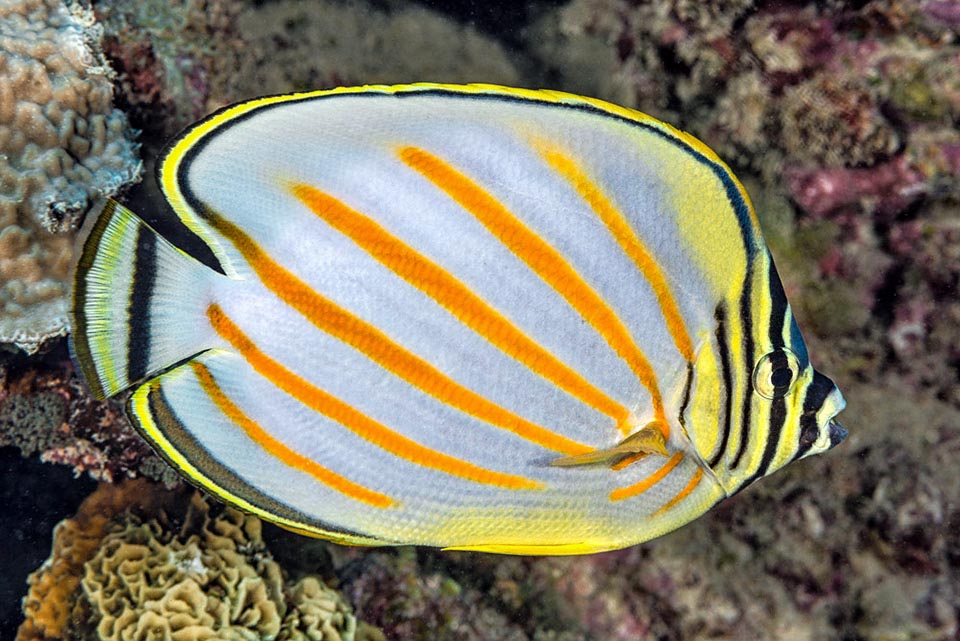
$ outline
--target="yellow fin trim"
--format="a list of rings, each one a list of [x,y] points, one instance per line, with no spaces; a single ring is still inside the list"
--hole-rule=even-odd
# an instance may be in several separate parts
[[[623,546],[610,542],[577,542],[579,543],[556,544],[495,543],[444,547],[443,551],[468,551],[501,554],[536,556],[541,555],[567,556],[592,554],[617,549]]]
[[[286,518],[265,509],[223,488],[193,465],[167,438],[155,420],[149,406],[149,398],[151,393],[159,390],[160,384],[155,380],[150,383],[141,385],[128,400],[128,414],[134,418],[139,427],[146,436],[163,455],[167,459],[194,483],[224,501],[286,529],[308,536],[330,540],[346,545],[373,546],[385,544],[377,539],[364,536],[326,530],[320,527]]]
[[[281,103],[324,97],[369,94],[393,95],[437,91],[452,95],[491,95],[548,104],[589,106],[605,113],[653,128],[669,138],[676,140],[718,165],[730,176],[748,207],[754,226],[760,228],[745,188],[735,178],[727,165],[706,145],[691,135],[639,111],[594,98],[553,90],[517,88],[481,83],[463,85],[439,83],[413,83],[393,85],[367,85],[267,96],[232,105],[214,113],[191,127],[164,154],[160,162],[159,181],[161,189],[176,213],[186,226],[210,246],[228,274],[235,274],[203,220],[202,212],[195,212],[187,202],[178,185],[180,166],[191,149],[226,123],[260,108]]]

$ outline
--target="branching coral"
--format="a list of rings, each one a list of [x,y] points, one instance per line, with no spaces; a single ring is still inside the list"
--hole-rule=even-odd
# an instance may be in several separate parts
[[[66,305],[69,271],[73,255],[73,229],[98,197],[111,194],[139,176],[140,166],[132,133],[123,114],[112,106],[111,73],[98,48],[98,31],[88,10],[68,6],[60,0],[13,0],[0,5],[0,342],[12,342],[31,351],[45,338],[67,330]]]

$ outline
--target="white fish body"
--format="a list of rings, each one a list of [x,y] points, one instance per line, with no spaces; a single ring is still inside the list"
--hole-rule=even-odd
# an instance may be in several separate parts
[[[128,405],[132,419],[155,447],[191,480],[231,503],[295,530],[357,544],[414,544],[515,553],[575,554],[623,547],[661,535],[701,515],[723,498],[795,458],[827,449],[844,435],[833,419],[844,403],[831,381],[813,371],[745,192],[724,164],[700,142],[643,114],[568,94],[478,86],[417,85],[353,88],[259,99],[227,108],[188,129],[167,150],[158,167],[160,184],[175,214],[210,247],[224,273],[210,269],[172,246],[121,206],[110,202],[89,236],[76,278],[74,347],[78,362],[95,392],[104,397],[137,385]]]

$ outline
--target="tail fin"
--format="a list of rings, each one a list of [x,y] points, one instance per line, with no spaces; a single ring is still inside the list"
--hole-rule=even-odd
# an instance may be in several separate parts
[[[72,352],[93,394],[101,399],[115,394],[208,348],[215,340],[204,315],[212,282],[222,276],[172,245],[128,209],[110,199],[103,209],[86,239],[74,276]]]

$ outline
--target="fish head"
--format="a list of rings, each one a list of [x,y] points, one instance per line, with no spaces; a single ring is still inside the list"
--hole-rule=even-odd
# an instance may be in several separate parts
[[[726,329],[724,323],[728,317],[719,316],[715,350],[703,349],[696,359],[686,427],[701,459],[729,496],[793,461],[826,451],[843,441],[847,433],[836,417],[847,404],[836,384],[812,366],[801,334],[780,287],[773,290],[774,301],[762,300],[755,315],[749,340]],[[776,323],[766,322],[762,313],[771,307],[778,309]],[[729,348],[735,341],[740,343],[739,349]]]
[[[796,452],[789,460],[796,460],[831,449],[843,441],[847,435],[847,431],[837,419],[837,415],[845,408],[846,402],[840,390],[832,380],[815,369],[808,367],[809,374],[804,378],[802,392],[796,395],[792,400],[794,407],[791,415],[796,417],[797,424],[792,433],[797,435]]]
[[[771,347],[757,359],[749,383],[750,430],[741,455],[725,458],[724,463],[729,466],[725,471],[732,486],[737,489],[747,486],[755,480],[772,473],[791,462],[831,449],[845,439],[847,432],[836,417],[845,407],[846,403],[837,385],[829,378],[809,365],[802,346],[792,345],[793,349],[783,346]]]

